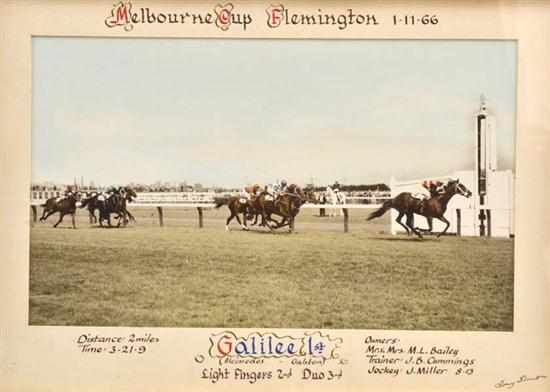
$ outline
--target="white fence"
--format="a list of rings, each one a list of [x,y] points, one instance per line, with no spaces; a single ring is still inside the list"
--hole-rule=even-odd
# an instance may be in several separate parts
[[[132,205],[169,205],[196,204],[203,204],[212,203],[215,197],[220,197],[224,195],[213,192],[146,192],[144,193],[137,193],[137,197]]]
[[[172,205],[212,203],[215,197],[222,197],[236,195],[235,193],[195,192],[138,192],[134,205],[140,204],[154,205],[152,206],[163,205]],[[391,192],[376,192],[369,196],[355,196],[345,192],[347,204],[378,204],[385,200],[391,198]],[[31,193],[31,205],[38,205],[42,204],[49,198],[63,196],[64,192],[59,190],[47,190],[39,191],[33,190]]]

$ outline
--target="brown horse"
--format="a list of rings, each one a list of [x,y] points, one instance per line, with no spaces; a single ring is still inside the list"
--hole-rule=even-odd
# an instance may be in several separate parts
[[[408,236],[412,233],[416,234],[419,238],[423,238],[420,230],[414,227],[413,222],[413,216],[415,213],[426,217],[431,230],[433,218],[439,219],[446,224],[445,230],[437,234],[437,238],[446,233],[450,225],[450,223],[444,216],[449,202],[454,195],[458,194],[468,198],[473,193],[457,180],[451,180],[445,186],[441,193],[434,195],[431,198],[422,200],[414,197],[408,192],[402,192],[394,198],[383,203],[382,207],[370,214],[367,220],[371,220],[385,214],[385,212],[392,208],[396,209],[399,214],[395,221],[405,228]],[[406,216],[406,225],[401,222],[403,216]]]
[[[58,226],[58,224],[62,222],[64,215],[71,214],[72,219],[72,223],[73,229],[76,229],[75,220],[76,204],[80,197],[80,193],[76,192],[69,195],[65,197],[58,201],[55,197],[49,199],[43,204],[40,206],[44,207],[42,216],[40,219],[41,222],[46,220],[50,216],[55,213],[59,212],[59,220],[54,224],[54,228]]]
[[[252,225],[256,225],[260,216],[261,218],[261,223],[260,225],[268,228],[272,231],[282,227],[289,226],[290,231],[292,231],[294,224],[294,219],[297,214],[302,203],[300,198],[294,194],[282,194],[274,201],[267,192],[263,192],[254,200],[252,209],[255,219]],[[280,221],[274,219],[273,216],[274,215],[284,218]]]
[[[295,184],[290,184],[286,191],[273,200],[273,197],[267,192],[262,192],[254,201],[253,206],[256,213],[256,217],[253,225],[257,223],[258,216],[262,216],[262,226],[267,226],[270,230],[288,226],[291,232],[294,227],[294,221],[296,216],[299,212],[301,206],[308,201],[312,203],[315,199],[313,192],[308,190],[304,191]],[[271,215],[276,215],[284,218],[280,222],[274,219]],[[276,226],[271,226],[269,222],[274,223]]]
[[[215,198],[214,202],[215,204],[215,208],[217,209],[224,205],[227,205],[230,211],[230,215],[226,221],[226,230],[229,231],[229,224],[235,217],[241,226],[243,230],[248,230],[248,227],[246,225],[246,216],[251,210],[253,208],[251,203],[248,199],[246,203],[241,202],[241,198],[238,196],[230,196],[232,197]],[[243,221],[240,221],[239,214],[243,214]]]
[[[215,198],[215,208],[219,208],[224,205],[227,205],[231,213],[226,222],[226,230],[229,230],[229,223],[236,218],[243,230],[248,230],[247,223],[247,216],[251,219],[255,217],[254,225],[256,224],[259,216],[262,216],[262,226],[266,226],[271,230],[286,226],[290,226],[291,231],[294,224],[294,217],[298,214],[300,206],[305,202],[314,200],[314,196],[312,192],[306,191],[305,192],[295,185],[290,185],[286,193],[282,194],[275,200],[269,199],[273,197],[266,191],[261,192],[259,195],[243,203],[240,197],[234,196],[223,198]],[[272,218],[272,215],[280,216],[284,219],[280,222]],[[242,213],[242,220],[238,217]],[[268,225],[273,222],[275,226]]]

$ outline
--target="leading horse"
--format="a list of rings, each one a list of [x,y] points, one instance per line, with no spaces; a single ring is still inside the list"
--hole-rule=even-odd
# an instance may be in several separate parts
[[[450,223],[444,216],[449,202],[454,195],[459,195],[469,198],[472,193],[458,180],[450,180],[444,187],[442,192],[428,199],[422,200],[415,198],[410,192],[402,192],[395,197],[383,203],[381,207],[370,214],[367,219],[368,221],[386,214],[384,213],[394,207],[398,212],[397,223],[404,227],[408,235],[412,233],[416,234],[419,238],[424,238],[419,229],[414,227],[413,222],[413,215],[418,214],[426,217],[431,230],[433,217],[438,219],[446,224],[445,230],[437,234],[437,238],[446,233],[450,225]],[[406,225],[401,221],[404,216],[406,216]]]

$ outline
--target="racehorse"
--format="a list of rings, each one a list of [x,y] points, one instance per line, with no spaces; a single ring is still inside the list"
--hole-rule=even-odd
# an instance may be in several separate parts
[[[76,192],[69,195],[65,197],[58,201],[56,197],[53,197],[49,199],[43,204],[40,206],[44,207],[43,213],[40,219],[41,222],[46,220],[49,216],[57,212],[60,214],[59,219],[54,225],[54,228],[58,226],[58,224],[62,222],[64,215],[71,214],[72,219],[72,223],[73,229],[76,229],[75,220],[76,204],[80,197],[80,193]]]
[[[229,224],[235,217],[241,226],[243,230],[248,230],[248,227],[246,225],[246,214],[249,213],[252,207],[251,203],[247,199],[246,203],[242,203],[240,196],[233,196],[225,198],[215,198],[215,208],[218,209],[223,205],[227,205],[230,211],[230,215],[226,221],[226,230],[229,231]],[[242,223],[239,217],[239,214],[243,214],[243,221]]]
[[[306,201],[295,193],[284,193],[278,196],[276,200],[265,200],[266,194],[262,193],[258,198],[258,202],[262,207],[261,211],[258,211],[262,217],[262,225],[267,226],[270,230],[277,229],[282,227],[289,226],[289,231],[292,232],[294,228],[294,222],[295,218],[299,212],[301,205]],[[280,222],[274,219],[271,215],[276,215],[284,218]],[[270,222],[276,225],[271,227]]]
[[[414,197],[420,198],[420,200],[425,200],[440,195],[444,189],[443,185],[444,186],[443,182],[439,181],[433,181],[427,180],[422,183],[422,187],[430,194],[428,195],[424,192],[413,194],[413,198]],[[431,233],[433,228],[433,218],[428,216],[426,218],[428,225],[428,229],[418,227],[416,228],[422,232]]]
[[[215,209],[227,204],[231,214],[226,221],[226,230],[229,230],[229,224],[235,217],[243,230],[248,230],[247,223],[247,215],[255,216],[254,226],[257,223],[258,217],[262,215],[262,226],[267,226],[271,230],[282,227],[287,226],[292,230],[294,222],[294,217],[298,214],[300,206],[305,202],[313,199],[313,193],[308,191],[303,191],[295,185],[290,185],[285,193],[282,194],[275,199],[269,192],[263,191],[256,197],[243,203],[238,196],[233,196],[225,198],[215,198]],[[279,215],[284,219],[280,222],[272,218],[272,215]],[[272,227],[269,222],[273,223],[277,226]],[[243,215],[241,221],[239,214]]]
[[[104,200],[97,199],[97,205],[100,212],[99,217],[99,223],[102,227],[104,219],[108,222],[108,226],[111,227],[110,214],[113,213],[117,214],[118,221],[117,226],[119,228],[122,219],[124,226],[126,226],[129,218],[135,222],[135,219],[126,208],[127,202],[131,202],[137,195],[130,187],[125,187],[120,189],[108,198]]]
[[[256,217],[253,226],[257,223],[258,216],[262,216],[262,227],[267,225],[270,230],[280,228],[288,225],[291,232],[294,227],[294,221],[295,217],[299,212],[300,207],[307,202],[315,202],[315,196],[312,190],[303,190],[295,184],[292,184],[287,187],[286,191],[279,195],[275,199],[267,192],[262,192],[255,200],[253,206],[256,212]],[[272,218],[272,214],[284,218],[280,222]],[[269,225],[269,222],[275,223],[276,226]]]
[[[90,196],[83,199],[82,199],[81,203],[80,208],[84,208],[87,207],[89,214],[90,219],[90,223],[97,223],[97,218],[95,215],[95,210],[100,208],[99,207],[98,202],[99,204],[98,198],[100,194],[96,192],[93,192]]]
[[[450,180],[444,187],[442,192],[431,197],[431,198],[422,200],[414,197],[408,192],[403,192],[391,199],[383,203],[382,207],[373,212],[368,216],[367,220],[371,220],[385,214],[385,212],[392,208],[396,209],[399,214],[395,221],[405,228],[408,236],[412,233],[416,234],[419,238],[423,238],[421,231],[413,226],[413,216],[415,213],[426,217],[431,231],[433,218],[439,219],[446,224],[445,230],[437,234],[437,238],[446,233],[450,225],[450,223],[444,216],[449,202],[454,195],[458,194],[468,198],[473,194],[458,180]],[[406,216],[406,225],[401,222],[403,216]]]

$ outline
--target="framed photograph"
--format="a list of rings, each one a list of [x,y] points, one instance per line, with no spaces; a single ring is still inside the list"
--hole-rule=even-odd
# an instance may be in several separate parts
[[[513,2],[393,3],[298,3],[58,2],[12,2],[1,6],[3,62],[1,205],[2,293],[6,299],[1,325],[0,385],[2,390],[215,390],[224,386],[270,390],[500,390],[542,391],[548,389],[548,229],[548,120],[549,6],[541,2],[519,5]]]

